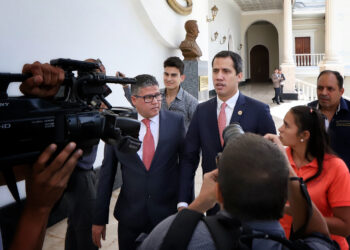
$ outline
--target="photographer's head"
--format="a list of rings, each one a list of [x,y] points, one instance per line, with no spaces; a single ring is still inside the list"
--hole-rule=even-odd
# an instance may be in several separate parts
[[[131,99],[132,103],[135,107],[140,115],[141,115],[145,118],[151,118],[158,115],[161,107],[161,103],[162,97],[160,92],[158,83],[155,77],[147,74],[142,74],[144,75],[139,75],[135,77],[137,81],[136,84],[131,85],[131,95],[132,93]]]
[[[227,144],[218,162],[219,175],[218,178],[218,192],[219,202],[222,203],[225,210],[236,217],[245,220],[273,220],[281,218],[283,214],[283,209],[287,199],[288,187],[288,178],[289,172],[287,163],[285,157],[275,144],[258,135],[247,133],[236,138],[234,143]]]

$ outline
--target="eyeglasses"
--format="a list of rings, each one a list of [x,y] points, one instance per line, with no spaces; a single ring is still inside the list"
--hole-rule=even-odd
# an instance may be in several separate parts
[[[133,95],[138,98],[143,98],[145,103],[150,103],[152,102],[154,98],[158,101],[161,101],[162,99],[162,95],[159,93],[158,93],[154,95],[147,95],[143,96]]]

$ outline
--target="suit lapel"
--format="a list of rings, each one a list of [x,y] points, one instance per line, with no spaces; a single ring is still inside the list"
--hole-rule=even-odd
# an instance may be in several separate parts
[[[240,123],[242,117],[245,111],[245,96],[243,94],[239,93],[239,97],[238,98],[233,112],[232,115],[230,122],[230,124],[234,122],[236,122]]]

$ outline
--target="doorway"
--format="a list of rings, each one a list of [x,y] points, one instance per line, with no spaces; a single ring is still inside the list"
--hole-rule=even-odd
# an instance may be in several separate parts
[[[311,56],[310,54],[311,52],[310,39],[311,41],[310,37],[296,37],[295,40],[295,46],[296,58],[296,62],[297,66],[311,66]]]
[[[251,81],[256,82],[265,82],[269,81],[269,52],[267,48],[265,46],[261,45],[256,45],[251,49],[250,56]]]

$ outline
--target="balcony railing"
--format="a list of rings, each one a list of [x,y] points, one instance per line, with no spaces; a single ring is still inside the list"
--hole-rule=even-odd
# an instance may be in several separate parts
[[[295,54],[293,55],[294,59],[295,62],[298,67],[311,66],[318,66],[318,65],[323,59],[325,55],[326,54],[320,53],[322,54]]]
[[[316,85],[310,83],[297,79],[296,78],[295,89],[298,94],[298,99],[301,100],[309,101],[313,101],[317,99]]]
[[[304,100],[309,102],[313,101],[317,99],[317,86],[308,82],[297,79],[296,78],[295,89],[295,90],[298,94],[298,99],[300,100]],[[343,95],[342,97],[349,100],[350,97]]]

